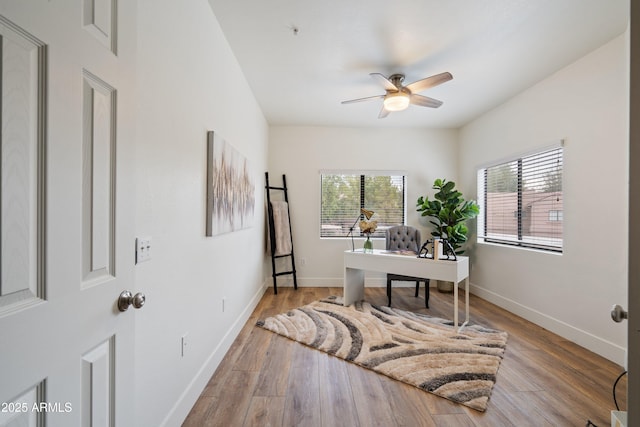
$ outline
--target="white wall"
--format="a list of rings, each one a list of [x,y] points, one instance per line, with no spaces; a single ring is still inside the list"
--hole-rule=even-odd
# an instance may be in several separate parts
[[[407,224],[420,227],[424,239],[431,233],[415,208],[416,200],[422,195],[432,196],[434,192],[431,187],[435,178],[445,178],[455,181],[457,168],[457,130],[396,129],[321,127],[271,127],[269,134],[269,172],[275,183],[280,184],[282,174],[286,174],[290,202],[292,229],[299,284],[303,286],[343,286],[343,265],[342,252],[352,247],[349,239],[319,239],[320,211],[320,170],[336,170],[403,170],[407,172]],[[373,275],[367,278],[367,285],[382,285],[381,275]],[[284,276],[277,281],[285,285],[292,283],[290,276]],[[384,239],[375,239],[374,248],[384,248]],[[362,247],[364,239],[356,239],[355,247]],[[267,277],[272,273],[270,264],[266,271]]]
[[[477,243],[472,253],[471,282],[475,293],[619,363],[623,363],[626,344],[626,328],[611,321],[609,312],[614,302],[626,306],[627,294],[628,194],[628,36],[622,35],[464,127],[460,134],[460,175],[463,192],[476,195],[476,170],[482,164],[529,151],[561,139],[565,139],[564,160],[564,250],[562,255]]]
[[[137,201],[135,207],[137,236],[152,236],[152,260],[136,265],[136,288],[147,295],[147,303],[143,309],[136,312],[136,418],[134,426],[180,425],[263,291],[263,259],[264,214],[260,207],[264,205],[263,176],[266,165],[268,129],[267,124],[206,0],[194,0],[175,2],[140,0],[138,12],[139,51],[138,76],[139,118],[136,169]],[[214,237],[205,237],[206,130],[217,131],[250,161],[255,173],[257,208],[254,228]],[[182,334],[189,334],[185,358],[180,356]],[[227,299],[226,310],[222,311],[222,297]]]

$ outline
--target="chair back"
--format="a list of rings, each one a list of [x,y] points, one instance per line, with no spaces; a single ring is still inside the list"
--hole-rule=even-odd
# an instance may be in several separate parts
[[[399,226],[394,226],[387,229],[385,234],[386,240],[386,250],[409,250],[417,253],[420,249],[421,240],[420,231],[414,227],[401,225]]]

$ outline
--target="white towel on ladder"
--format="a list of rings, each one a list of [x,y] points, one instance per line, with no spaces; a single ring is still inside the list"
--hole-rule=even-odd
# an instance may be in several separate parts
[[[275,240],[275,255],[277,256],[290,254],[292,251],[292,244],[289,221],[288,206],[287,202],[283,201],[271,201],[272,208]]]

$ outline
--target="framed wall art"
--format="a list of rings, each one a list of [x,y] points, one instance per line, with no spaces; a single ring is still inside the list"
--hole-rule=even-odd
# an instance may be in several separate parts
[[[206,236],[213,236],[252,227],[254,222],[255,202],[255,181],[248,160],[218,134],[213,131],[207,131],[207,201],[206,224]]]

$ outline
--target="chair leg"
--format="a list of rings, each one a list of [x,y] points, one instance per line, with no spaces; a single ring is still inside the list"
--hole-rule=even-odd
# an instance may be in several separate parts
[[[426,279],[425,282],[425,307],[428,308],[429,308],[429,304],[428,306],[429,301],[429,297],[430,283],[429,279]]]
[[[389,279],[387,279],[387,288],[388,304],[389,308],[391,305],[391,291],[392,287],[391,280]]]
[[[416,297],[420,296],[419,295],[419,287],[420,281],[416,281],[415,296]]]

